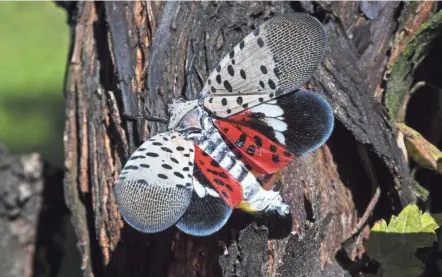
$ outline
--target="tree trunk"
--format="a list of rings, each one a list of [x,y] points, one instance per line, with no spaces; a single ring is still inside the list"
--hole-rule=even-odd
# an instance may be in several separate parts
[[[401,23],[431,16],[432,3],[416,4],[412,13],[398,2],[292,2],[95,2],[77,2],[67,6],[72,30],[72,41],[66,86],[65,179],[65,194],[79,241],[84,276],[334,276],[341,276],[351,269],[345,261],[352,260],[361,248],[362,235],[355,235],[352,240],[348,240],[379,188],[380,197],[367,224],[381,218],[388,218],[414,200],[409,169],[403,155],[396,143],[393,130],[380,105],[384,83],[383,76],[390,63],[391,42],[402,30]],[[283,173],[283,198],[291,208],[292,221],[282,222],[270,216],[257,217],[236,212],[221,231],[209,237],[197,238],[186,235],[173,228],[157,234],[148,235],[135,231],[123,221],[118,211],[114,191],[114,185],[122,166],[140,143],[159,132],[165,131],[166,126],[152,122],[126,120],[122,114],[137,115],[144,109],[150,115],[165,117],[165,104],[170,97],[182,96],[189,99],[198,98],[202,83],[223,56],[246,35],[264,21],[278,14],[295,11],[310,13],[324,23],[328,36],[327,55],[311,81],[314,90],[324,95],[331,102],[336,118],[335,130],[327,144],[310,155],[296,159]],[[352,243],[340,249],[344,240]]]

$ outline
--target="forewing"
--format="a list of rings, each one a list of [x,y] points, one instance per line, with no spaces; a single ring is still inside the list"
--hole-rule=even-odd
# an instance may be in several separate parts
[[[330,137],[334,124],[334,118],[332,110],[327,101],[319,94],[309,91],[299,91],[299,92],[285,95],[280,98],[259,105],[232,116],[227,119],[220,119],[214,120],[215,125],[227,140],[239,151],[242,158],[257,174],[270,174],[286,166],[297,156],[301,156],[314,150],[321,146]]]
[[[225,118],[273,98],[294,90],[303,85],[312,75],[323,58],[326,42],[326,34],[325,30],[319,21],[309,15],[300,13],[287,13],[273,18],[264,23],[247,36],[224,57],[210,75],[203,89],[204,106],[214,114],[219,117]]]
[[[126,222],[136,229],[143,232],[152,233],[161,231],[176,223],[185,212],[191,200],[192,190],[192,179],[194,155],[194,147],[192,142],[188,141],[179,133],[173,131],[157,135],[143,143],[134,153],[124,167],[117,181],[115,189],[119,209]]]
[[[182,218],[177,222],[176,227],[185,233],[196,236],[207,236],[216,232],[224,226],[232,213],[232,209],[218,194],[204,176],[197,166],[195,166],[194,173],[194,190],[192,194],[192,198],[189,206]]]

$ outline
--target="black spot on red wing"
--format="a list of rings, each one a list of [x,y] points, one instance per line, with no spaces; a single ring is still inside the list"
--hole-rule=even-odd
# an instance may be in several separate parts
[[[157,146],[161,146],[163,144],[159,142],[153,142],[152,144]]]
[[[168,179],[168,176],[164,174],[163,174],[159,173],[161,174],[157,174],[158,177],[162,179]]]
[[[238,147],[241,147],[239,148],[243,147],[246,140],[246,134],[242,133],[239,138],[235,143]]]
[[[272,160],[274,163],[278,163],[280,160],[279,161],[279,156],[277,154],[273,154],[272,156]]]
[[[147,152],[145,155],[149,157],[158,157],[159,155],[159,154],[152,152]]]
[[[275,88],[276,90],[276,85],[273,80],[269,79],[268,82],[270,88],[274,90]]]
[[[252,171],[252,166],[248,165],[250,164],[245,164],[246,169],[250,171],[251,169]]]
[[[176,158],[171,157],[170,159],[172,159],[170,160],[178,164],[179,163],[178,160],[174,159]]]
[[[223,178],[228,178],[228,176],[223,172],[221,172],[217,175]]]
[[[201,164],[199,165],[204,165],[205,163],[201,160],[197,161]]]
[[[240,76],[244,79],[246,79],[246,74],[244,70],[242,68],[240,71]]]
[[[258,38],[257,42],[259,46],[259,47],[263,47],[264,45],[264,40],[263,42],[262,38]]]
[[[224,128],[223,131],[227,133],[229,130],[228,128]]]
[[[241,41],[239,45],[240,49],[243,49],[245,45],[244,39],[243,41]]]
[[[180,178],[184,179],[184,175],[183,175],[179,172],[174,172],[174,175]]]
[[[162,150],[166,152],[170,153],[174,152],[172,150],[166,147],[161,147]]]
[[[275,153],[277,150],[276,146],[274,145],[270,145],[269,150],[270,148],[270,151]]]
[[[222,191],[223,196],[226,198],[228,198],[228,194],[224,191]]]
[[[148,168],[151,167],[147,164],[139,164],[139,166],[144,168]]]
[[[236,100],[239,105],[241,105],[243,102],[243,98],[241,97],[237,97],[237,100]]]
[[[172,169],[172,166],[171,166],[167,164],[162,164],[162,167],[166,169]]]
[[[263,65],[259,67],[261,68],[260,69],[263,74],[267,74],[268,73],[267,68]]]
[[[212,160],[210,164],[215,167],[219,167],[220,166],[218,162],[214,160]]]
[[[224,107],[225,106],[227,105],[227,99],[226,98],[222,98],[221,103]]]
[[[254,140],[257,147],[262,147],[262,139],[258,136],[254,136]]]
[[[228,65],[227,70],[230,76],[234,76],[234,69],[232,65]]]
[[[286,151],[285,150],[283,154],[285,155],[283,156],[290,157],[291,157],[292,154]]]
[[[228,184],[225,185],[226,189],[227,189],[232,192],[233,191],[232,187]]]
[[[216,76],[216,80],[218,84],[221,84],[221,76],[219,74]]]
[[[232,92],[232,87],[230,83],[226,80],[224,81],[224,85],[225,89],[229,92]]]
[[[247,147],[246,153],[253,156],[255,153],[255,146],[253,145],[249,145],[248,149]]]
[[[218,64],[216,67],[216,71],[219,72],[220,72],[221,68],[222,67]]]
[[[265,88],[265,86],[263,81],[259,81],[260,86],[263,88]]]
[[[214,177],[214,182],[219,185],[222,186],[224,186],[224,182],[222,180],[215,178]]]

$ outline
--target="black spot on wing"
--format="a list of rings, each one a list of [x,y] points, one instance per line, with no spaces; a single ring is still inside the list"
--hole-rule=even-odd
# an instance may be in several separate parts
[[[232,65],[228,65],[227,69],[227,73],[228,72],[230,76],[234,76],[234,69]]]
[[[162,164],[162,167],[166,169],[172,169],[172,166],[171,166],[167,164]]]
[[[158,177],[162,179],[168,179],[168,176],[164,174],[163,174],[159,173],[161,174],[157,174]]]
[[[159,157],[159,154],[152,152],[147,152],[145,155],[149,157]]]
[[[138,168],[139,167],[134,165],[131,165],[127,166],[123,169],[128,170],[137,170]]]
[[[232,87],[230,83],[226,80],[224,81],[224,85],[225,89],[229,92],[232,92]]]
[[[237,141],[235,141],[235,143],[238,147],[242,148],[240,147],[243,147],[246,139],[246,134],[242,133]]]
[[[184,175],[179,172],[174,172],[174,175],[180,178],[184,179]]]
[[[254,136],[254,140],[257,147],[262,147],[262,139],[258,136]]]
[[[244,70],[242,68],[240,71],[240,76],[244,79],[246,79],[246,74]]]
[[[162,150],[166,152],[171,153],[174,152],[170,149],[166,147],[161,147],[161,151]]]

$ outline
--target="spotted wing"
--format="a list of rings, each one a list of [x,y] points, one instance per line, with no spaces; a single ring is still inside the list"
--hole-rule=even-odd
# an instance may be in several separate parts
[[[300,13],[287,13],[273,18],[264,23],[247,36],[224,57],[210,75],[203,89],[202,94],[204,98],[204,106],[215,115],[222,118],[227,117],[294,90],[303,85],[312,75],[323,58],[326,42],[326,34],[325,30],[319,21],[309,15]]]
[[[334,121],[332,109],[326,100],[318,94],[310,91],[298,91],[300,92],[285,95],[277,99],[272,100],[227,118],[214,120],[215,125],[225,138],[229,142],[256,174],[270,174],[286,166],[297,156],[301,156],[318,148],[329,138],[333,129]]]
[[[195,236],[207,236],[216,232],[224,226],[232,213],[232,208],[222,199],[218,193],[210,183],[204,176],[198,166],[195,166],[194,171],[194,190],[192,194],[191,202],[186,212],[176,225],[177,228],[186,233]]]
[[[229,207],[234,208],[238,206],[241,202],[243,198],[242,186],[236,179],[232,177],[228,170],[222,167],[209,155],[196,145],[195,148],[195,163],[198,167],[201,172],[207,180],[223,200],[227,203]]]
[[[241,185],[236,179],[232,177],[228,171],[222,167],[209,155],[196,145],[195,147],[195,156],[194,179],[193,178],[194,189],[191,202],[186,212],[176,225],[181,230],[186,233],[196,236],[206,236],[214,233],[224,226],[231,214],[233,209],[239,206],[243,199],[243,193]]]
[[[126,222],[137,230],[148,233],[159,232],[175,224],[182,216],[190,204],[192,193],[194,150],[193,143],[187,140],[179,133],[173,131],[157,135],[143,143],[134,153],[128,161],[121,172],[116,184],[115,190],[119,209]]]

